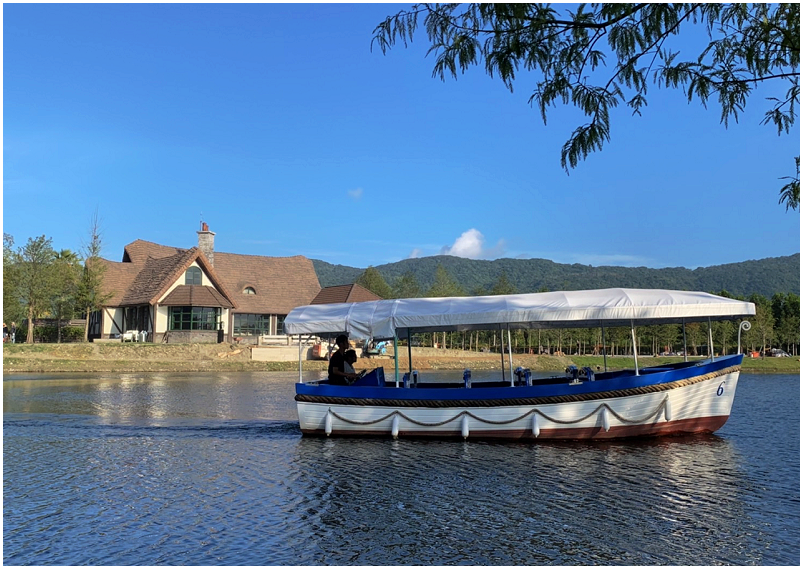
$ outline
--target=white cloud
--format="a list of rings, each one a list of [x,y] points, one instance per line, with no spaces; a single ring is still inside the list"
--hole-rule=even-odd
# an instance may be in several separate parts
[[[505,251],[505,242],[501,239],[494,247],[488,248],[485,247],[485,239],[482,233],[476,229],[472,228],[464,232],[455,241],[452,246],[444,246],[441,250],[441,254],[451,255],[466,258],[475,259],[496,258],[502,256]]]
[[[363,193],[363,189],[361,188],[355,188],[357,189],[348,190],[347,194],[350,198],[354,200],[358,200],[362,197]]]
[[[411,252],[408,257],[410,259],[419,258],[423,256],[424,256],[422,249],[418,248],[414,248]]]

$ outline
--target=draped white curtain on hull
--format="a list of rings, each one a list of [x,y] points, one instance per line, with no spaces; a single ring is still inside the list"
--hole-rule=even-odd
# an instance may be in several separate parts
[[[730,319],[755,315],[755,304],[701,292],[615,288],[611,289],[468,297],[422,298],[302,306],[293,310],[284,320],[285,332],[289,334],[323,334],[346,333],[353,339],[387,339],[395,336],[404,337],[409,328],[416,332],[482,330],[497,328],[565,328],[642,325]]]

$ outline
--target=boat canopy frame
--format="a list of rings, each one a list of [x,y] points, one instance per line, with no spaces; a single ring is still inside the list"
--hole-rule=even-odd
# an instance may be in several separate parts
[[[630,327],[634,349],[635,373],[639,374],[636,346],[635,326],[671,323],[683,324],[685,341],[685,324],[693,322],[708,323],[709,346],[713,346],[711,338],[711,321],[731,320],[755,315],[755,304],[702,292],[649,289],[612,288],[608,289],[465,297],[416,298],[301,306],[291,311],[284,321],[285,331],[290,334],[347,335],[351,338],[368,340],[392,340],[397,355],[398,338],[406,337],[409,341],[409,365],[411,369],[411,333],[483,330],[496,330],[507,333],[510,347],[511,329],[601,328],[604,337],[606,327]],[[395,356],[395,383],[399,386],[398,360]],[[512,356],[509,350],[509,371],[513,370]],[[300,362],[300,380],[302,384],[302,362]],[[604,364],[607,370],[606,355],[604,350]],[[506,350],[501,347],[501,358]]]
[[[451,331],[613,327],[636,325],[701,322],[736,319],[755,315],[755,304],[701,292],[646,289],[613,288],[609,289],[466,297],[419,298],[301,306],[291,311],[284,321],[285,331],[290,334],[347,334],[349,338],[369,340],[389,340],[406,337],[409,331],[416,333]]]

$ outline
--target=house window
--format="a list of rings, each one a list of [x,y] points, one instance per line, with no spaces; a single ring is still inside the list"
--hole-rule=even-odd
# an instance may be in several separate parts
[[[236,335],[270,335],[270,315],[266,314],[234,314],[233,325],[233,333]]]
[[[170,307],[170,330],[215,330],[219,329],[220,317],[220,309],[208,307]]]
[[[255,289],[253,287],[249,287],[249,286],[245,288],[243,292],[245,294],[251,295],[255,295],[256,293]]]
[[[185,274],[185,285],[202,285],[202,274],[201,270],[197,267],[190,267]]]

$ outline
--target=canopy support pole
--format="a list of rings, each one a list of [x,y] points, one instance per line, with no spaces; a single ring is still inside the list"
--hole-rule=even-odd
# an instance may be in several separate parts
[[[509,368],[512,388],[515,385],[514,376],[513,358],[511,346],[512,346],[511,342],[510,325],[507,328],[508,339],[509,357]]]
[[[303,384],[302,359],[302,334],[298,335],[299,350],[298,348],[299,364],[299,383]]]
[[[713,342],[712,333],[711,320],[712,319],[708,318],[708,346],[709,356],[712,362],[714,361],[714,357]]]
[[[602,347],[603,352],[604,368],[605,373],[608,371],[607,364],[607,353],[606,349],[605,330],[604,324],[601,321],[601,328],[602,342],[603,346]]]
[[[399,387],[399,366],[398,341],[397,330],[394,331],[393,346],[395,374],[395,387]]]
[[[409,376],[409,380],[411,379],[412,369],[413,371],[412,364],[412,349],[411,332],[410,327],[407,331],[408,353]]]
[[[639,376],[638,360],[636,342],[636,337],[634,323],[635,322],[631,321],[631,326],[632,348],[634,358],[635,368],[635,376]]]
[[[504,383],[505,379],[505,356],[504,335],[501,326],[500,328],[501,350],[501,360],[502,380]]]
[[[682,322],[683,336],[683,350],[684,362],[688,362],[688,353],[687,349],[686,332],[686,327],[685,318]]]

